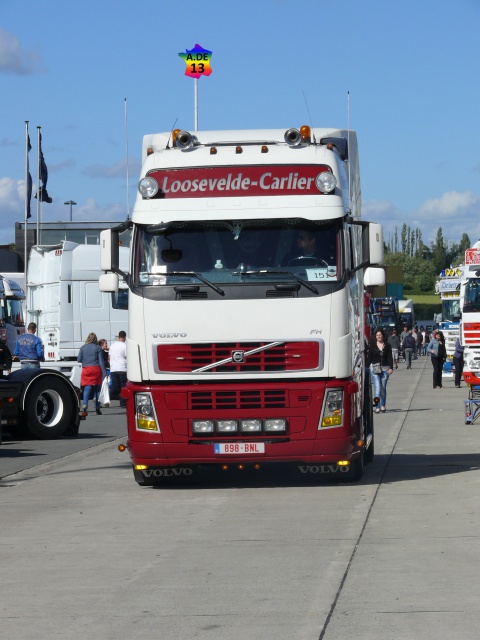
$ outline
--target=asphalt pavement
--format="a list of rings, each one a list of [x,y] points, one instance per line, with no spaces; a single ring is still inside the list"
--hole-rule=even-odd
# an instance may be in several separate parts
[[[479,636],[480,579],[479,574],[480,423],[465,426],[463,404],[468,388],[455,389],[453,379],[445,379],[443,389],[432,390],[432,366],[427,358],[419,358],[408,372],[402,364],[388,382],[387,413],[375,417],[375,458],[361,483],[334,482],[318,477],[293,477],[280,471],[270,476],[220,476],[157,488],[139,488],[134,481],[128,455],[115,449],[121,437],[111,439],[5,476],[0,483],[1,534],[0,639],[44,638],[121,640],[134,637],[219,640],[330,640],[351,637],[361,640],[444,640],[476,640]],[[97,429],[122,429],[120,415],[100,416]]]

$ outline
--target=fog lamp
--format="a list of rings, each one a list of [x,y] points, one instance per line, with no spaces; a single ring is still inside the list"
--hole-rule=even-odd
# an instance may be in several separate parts
[[[193,433],[214,433],[214,422],[210,420],[196,420],[192,422],[192,427]]]
[[[268,419],[264,421],[264,430],[267,432],[273,432],[286,431],[286,419]]]
[[[262,424],[261,420],[255,419],[250,420],[240,420],[240,428],[242,432],[259,432],[262,428]]]
[[[221,420],[217,421],[217,431],[220,432],[236,432],[237,430],[237,421],[235,420]]]

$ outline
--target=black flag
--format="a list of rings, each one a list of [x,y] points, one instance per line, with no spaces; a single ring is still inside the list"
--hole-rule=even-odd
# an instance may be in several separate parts
[[[28,142],[27,147],[27,186],[26,184],[27,192],[27,210],[26,215],[27,219],[31,217],[31,207],[32,185],[32,178],[29,169],[29,159],[28,155],[31,149],[31,145],[29,135],[27,137]]]
[[[49,196],[46,188],[48,180],[48,172],[41,147],[42,137],[40,132],[39,139],[39,148],[40,170],[40,177],[42,181],[42,185],[40,188],[40,201],[48,203],[52,203],[53,199]],[[37,195],[34,196],[37,197]]]

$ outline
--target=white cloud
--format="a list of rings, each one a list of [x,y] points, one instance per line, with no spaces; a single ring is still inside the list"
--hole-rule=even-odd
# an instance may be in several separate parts
[[[83,172],[86,175],[92,178],[126,178],[126,160],[123,159],[110,166],[102,165],[91,165],[85,168]],[[140,161],[129,159],[129,175],[137,175],[140,171]]]
[[[7,73],[21,75],[28,75],[40,72],[42,71],[40,56],[38,52],[32,51],[29,52],[22,49],[21,43],[15,36],[0,28],[0,73]]]
[[[427,244],[435,240],[438,228],[442,227],[443,236],[446,241],[459,242],[464,232],[468,234],[472,242],[480,237],[480,196],[470,191],[462,192],[450,191],[437,198],[431,198],[427,200],[414,212],[402,212],[390,201],[368,201],[364,203],[362,216],[367,220],[381,223],[384,227],[384,235],[386,242],[395,232],[395,228],[401,233],[401,227],[405,223],[413,229],[420,228],[423,241]]]

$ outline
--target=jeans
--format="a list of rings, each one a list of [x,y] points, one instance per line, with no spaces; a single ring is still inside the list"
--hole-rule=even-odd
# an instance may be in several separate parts
[[[455,386],[460,386],[461,381],[462,377],[463,369],[464,364],[463,357],[458,358],[454,356],[453,359],[454,366],[455,370]]]
[[[399,349],[396,349],[392,347],[392,357],[394,362],[394,366],[396,366],[398,365],[399,355]]]
[[[111,399],[115,399],[120,396],[120,404],[121,408],[126,406],[126,401],[120,395],[122,388],[126,386],[127,382],[127,373],[120,371],[111,371],[110,374],[112,383],[110,392],[111,396]]]
[[[389,376],[388,371],[384,371],[380,374],[374,374],[372,369],[371,372],[371,376],[373,380],[374,390],[374,397],[378,397],[380,399],[379,406],[382,407],[386,407],[386,389]]]
[[[404,356],[407,367],[411,367],[412,360],[413,348],[405,348],[404,351]]]
[[[25,361],[21,361],[21,369],[26,369],[30,368],[33,369],[38,369],[40,368],[40,364],[39,362]]]
[[[91,390],[94,389],[94,403],[96,409],[100,409],[100,403],[98,399],[101,388],[101,385],[87,385],[83,387],[83,406],[87,408],[88,404],[90,398]]]

